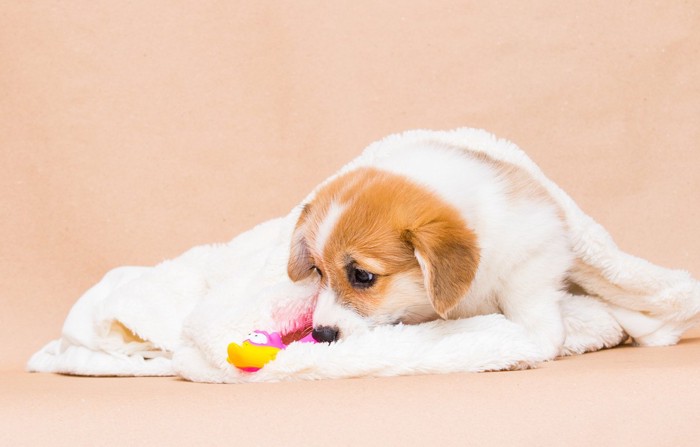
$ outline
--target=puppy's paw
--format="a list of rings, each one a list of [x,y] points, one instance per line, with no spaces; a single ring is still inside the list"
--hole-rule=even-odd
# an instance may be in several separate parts
[[[622,343],[628,338],[626,333],[605,304],[589,296],[579,296],[569,295],[562,304],[562,310],[566,332],[566,337],[560,355],[565,356],[585,353],[616,346]]]

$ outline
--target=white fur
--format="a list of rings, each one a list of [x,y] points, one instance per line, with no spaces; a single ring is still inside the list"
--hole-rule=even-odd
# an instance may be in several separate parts
[[[316,239],[315,244],[316,252],[320,254],[324,253],[325,246],[332,233],[335,228],[335,226],[342,215],[344,211],[344,207],[335,202],[332,202],[324,218],[319,225],[316,234]]]
[[[425,300],[416,301],[416,297],[425,292],[425,287],[423,283],[418,284],[413,276],[399,273],[395,277],[384,301],[381,306],[377,309],[377,313],[384,316],[386,322],[390,322],[401,321],[405,323],[411,324],[434,320],[439,318],[429,301]]]
[[[366,332],[369,328],[363,319],[357,313],[350,309],[339,304],[335,293],[331,288],[323,287],[318,296],[316,307],[314,311],[313,318],[314,326],[335,326],[342,328],[343,336],[349,336],[356,333]]]

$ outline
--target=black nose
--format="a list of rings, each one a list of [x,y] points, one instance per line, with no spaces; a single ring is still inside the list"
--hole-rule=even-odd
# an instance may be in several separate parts
[[[338,329],[333,327],[327,326],[320,326],[314,328],[312,332],[312,337],[318,342],[323,342],[330,343],[336,341],[338,338],[339,333]]]

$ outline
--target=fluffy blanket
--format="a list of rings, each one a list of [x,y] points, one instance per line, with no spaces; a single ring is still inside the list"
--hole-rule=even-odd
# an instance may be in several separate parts
[[[228,343],[242,341],[252,329],[292,333],[309,325],[316,291],[290,281],[286,273],[291,234],[302,205],[313,197],[313,193],[287,216],[262,223],[225,244],[194,247],[177,258],[152,267],[122,267],[111,271],[77,301],[67,317],[60,338],[47,344],[29,360],[28,370],[85,375],[179,375],[189,380],[211,382],[248,382],[495,370],[535,366],[541,359],[535,347],[528,344],[520,329],[497,314],[460,320],[380,327],[330,345],[293,343],[259,372],[245,373],[226,363]],[[360,156],[342,169],[338,174],[372,162],[409,144],[456,147],[515,165],[539,181],[557,203],[567,223],[577,260],[568,281],[582,292],[561,305],[567,317],[567,353],[585,352],[617,344],[626,333],[639,345],[664,345],[676,343],[682,333],[696,322],[700,313],[700,284],[683,271],[665,269],[618,250],[607,232],[585,213],[516,146],[478,129],[460,129],[446,132],[412,131],[388,137],[369,146]],[[610,321],[586,321],[585,310],[592,300],[609,311]],[[494,326],[501,327],[495,340]]]

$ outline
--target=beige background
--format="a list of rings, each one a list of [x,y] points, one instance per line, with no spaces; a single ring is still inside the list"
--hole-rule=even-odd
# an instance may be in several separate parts
[[[59,333],[64,316],[77,297],[112,267],[126,264],[149,265],[175,256],[195,244],[225,241],[258,222],[285,213],[317,183],[358,154],[369,143],[389,133],[415,128],[482,127],[517,143],[591,215],[606,226],[622,248],[660,264],[700,273],[700,6],[697,2],[423,1],[383,2],[274,1],[22,2],[0,1],[0,301],[1,371],[0,422],[15,430],[0,430],[14,445],[104,438],[138,445],[150,442],[191,443],[206,438],[233,445],[238,440],[334,442],[345,446],[373,440],[378,444],[426,441],[463,444],[462,439],[544,444],[566,438],[571,444],[607,441],[653,445],[691,445],[698,434],[700,341],[692,336],[676,348],[618,349],[548,364],[543,369],[525,372],[227,387],[196,385],[170,379],[82,379],[20,372],[29,355]],[[279,417],[282,425],[269,429],[267,417]]]

